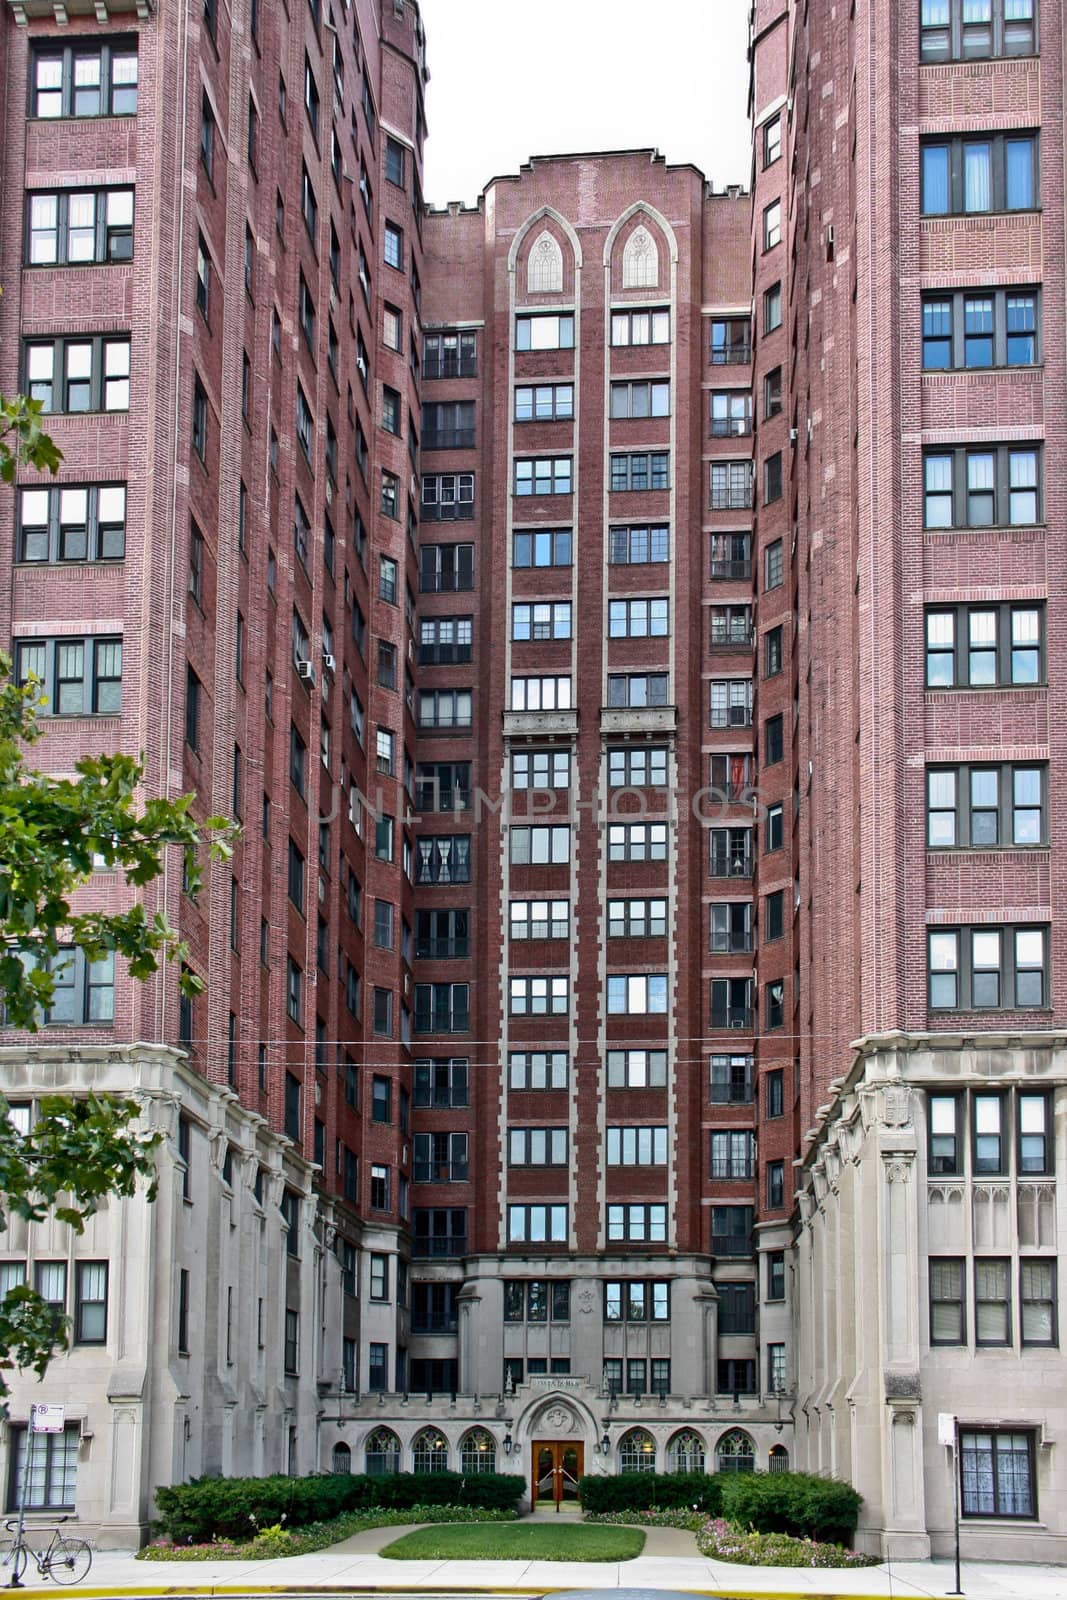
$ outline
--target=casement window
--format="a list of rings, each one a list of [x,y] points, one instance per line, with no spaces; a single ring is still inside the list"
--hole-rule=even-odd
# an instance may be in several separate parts
[[[508,1161],[511,1166],[568,1166],[568,1130],[564,1127],[513,1127],[508,1129]]]
[[[782,208],[780,199],[776,199],[763,209],[763,249],[765,253],[780,244],[782,235]]]
[[[663,861],[667,860],[668,828],[667,823],[637,823],[633,824],[610,824],[608,830],[608,858],[610,862],[633,861]]]
[[[26,1482],[25,1507],[27,1511],[52,1510],[74,1511],[76,1504],[78,1459],[81,1432],[79,1423],[68,1424],[60,1433],[30,1435],[26,1426],[9,1424],[10,1446],[9,1510],[17,1509],[19,1486]],[[26,1452],[32,1437],[31,1471],[26,1473]]]
[[[428,545],[424,544],[419,549],[420,592],[457,592],[474,590],[474,548],[472,544],[458,544]]]
[[[752,1178],[755,1161],[755,1137],[750,1131],[738,1130],[716,1130],[710,1134],[710,1176],[714,1179],[729,1179]],[[725,1331],[720,1325],[720,1331]]]
[[[606,1059],[607,1071],[607,1086],[613,1089],[642,1088],[661,1088],[666,1086],[667,1054],[665,1050],[626,1049],[607,1051]]]
[[[670,682],[668,673],[651,673],[647,674],[609,674],[607,682],[607,705],[612,708],[638,709],[670,705]]]
[[[710,433],[712,437],[741,437],[749,435],[752,431],[751,396],[745,389],[712,392],[710,399]]]
[[[634,638],[667,637],[669,630],[669,600],[665,598],[609,600],[608,638]]]
[[[710,1025],[713,1030],[750,1029],[753,1023],[752,999],[753,993],[753,980],[749,977],[712,978],[710,988]]]
[[[711,321],[709,335],[710,360],[712,365],[747,364],[751,359],[751,336],[749,320],[745,318],[720,318]]]
[[[568,826],[514,826],[510,827],[510,861],[516,865],[564,864],[570,860],[570,831]]]
[[[511,902],[509,906],[509,933],[512,940],[564,939],[569,937],[570,923],[570,904],[568,900],[523,900]]]
[[[669,452],[660,452],[612,454],[610,458],[610,492],[636,492],[670,488],[670,459]]]
[[[765,1024],[768,1031],[783,1027],[785,1018],[785,988],[783,979],[775,979],[765,984]]]
[[[764,634],[764,677],[769,678],[779,674],[783,667],[783,643],[784,631],[782,625],[776,625]]]
[[[383,235],[383,257],[385,264],[398,271],[404,271],[404,237],[402,228],[392,222],[387,221],[384,226]]]
[[[18,511],[18,561],[56,564],[71,562],[123,560],[125,552],[126,513],[126,485],[95,485],[20,489]]]
[[[752,536],[748,533],[711,535],[709,577],[713,579],[746,580],[752,576]]]
[[[779,1068],[768,1072],[764,1078],[765,1099],[764,1120],[772,1120],[784,1116],[784,1071]]]
[[[718,1331],[720,1335],[743,1336],[755,1333],[755,1285],[750,1282],[719,1282],[715,1286],[719,1301],[718,1312]]]
[[[762,163],[764,169],[772,165],[782,156],[782,119],[779,114],[764,124],[762,130]]]
[[[1040,291],[1035,288],[1013,288],[950,292],[944,291],[924,296],[922,307],[922,362],[925,370],[980,369],[999,367],[1032,366],[1039,362]]]
[[[665,747],[634,745],[608,750],[608,782],[611,787],[665,787],[668,781],[669,753]]]
[[[122,710],[122,639],[97,637],[78,638],[62,637],[54,639],[14,640],[16,680],[22,686],[33,680],[40,684],[45,702],[43,716],[67,716],[116,715]]]
[[[509,1280],[504,1283],[504,1322],[569,1322],[571,1317],[570,1304],[570,1283],[566,1280]]]
[[[782,761],[784,752],[784,726],[783,717],[781,713],[767,719],[764,724],[764,766],[768,767]]]
[[[537,789],[567,789],[570,784],[570,752],[549,749],[514,751],[511,760],[511,785],[516,790]]]
[[[609,1015],[621,1015],[665,1014],[667,1010],[668,994],[668,978],[666,974],[625,974],[607,976],[607,1011]]]
[[[964,1259],[931,1257],[929,1263],[930,1345],[963,1345],[967,1341],[965,1266]]]
[[[297,442],[301,451],[310,466],[314,447],[314,425],[311,411],[302,386],[298,381],[296,389],[295,426]]]
[[[441,1109],[465,1108],[468,1104],[469,1062],[467,1057],[445,1057],[440,1058],[416,1059],[414,1063],[414,1094],[413,1103],[416,1108]]]
[[[1044,680],[1044,603],[1030,602],[1021,606],[1004,603],[987,606],[958,606],[926,609],[926,684],[927,688],[982,687],[1041,684]]]
[[[568,1238],[568,1208],[566,1204],[508,1205],[508,1240],[512,1243],[566,1243]]]
[[[636,419],[666,417],[670,414],[670,385],[668,380],[632,380],[621,382],[613,382],[610,387],[610,415],[612,419]]]
[[[651,344],[666,344],[670,342],[670,311],[666,308],[613,311],[611,318],[611,345],[616,347],[623,346],[643,346]]]
[[[287,987],[286,994],[287,1014],[290,1020],[302,1027],[303,1007],[303,970],[290,954],[287,958]]]
[[[416,1183],[443,1183],[466,1182],[468,1178],[468,1136],[466,1132],[415,1133],[413,1140],[412,1181]]]
[[[418,725],[421,730],[442,731],[472,727],[472,691],[467,689],[420,690],[418,700]]]
[[[969,1428],[960,1430],[959,1439],[960,1454],[961,1508],[964,1517],[1033,1518],[1037,1516],[1035,1437],[1032,1431],[977,1430]]]
[[[921,212],[926,216],[995,213],[1038,208],[1040,201],[1038,137],[1034,132],[1013,132],[926,140],[921,143]]]
[[[467,1212],[465,1207],[436,1207],[432,1208],[415,1208],[413,1215],[413,1255],[420,1257],[451,1257],[465,1255],[467,1247]]]
[[[568,1056],[566,1052],[556,1051],[520,1051],[511,1053],[509,1057],[509,1087],[514,1090],[537,1090],[566,1089],[568,1079]]]
[[[714,953],[745,953],[753,949],[752,905],[750,901],[714,902],[709,908],[710,939],[709,948]]]
[[[216,124],[210,100],[206,91],[202,94],[199,147],[200,161],[211,185],[213,178],[214,154]]]
[[[648,564],[668,561],[670,554],[670,531],[667,525],[612,527],[609,531],[609,562],[614,565]]]
[[[769,505],[782,497],[783,489],[783,476],[782,453],[777,451],[765,460],[763,470],[763,505]]]
[[[710,506],[711,510],[748,509],[752,503],[752,463],[747,461],[713,463],[710,468]]]
[[[446,959],[465,958],[470,952],[470,913],[468,908],[419,909],[415,915],[415,959]]]
[[[572,608],[570,601],[513,604],[512,610],[512,639],[522,641],[545,641],[571,638]]]
[[[513,533],[513,566],[517,568],[570,566],[572,561],[572,533],[570,529],[518,530]]]
[[[89,35],[82,34],[68,46],[53,40],[32,47],[30,63],[30,117],[40,119],[123,116],[133,116],[137,110],[138,68],[137,43],[135,38],[115,38],[95,44]]]
[[[667,1243],[667,1206],[663,1204],[608,1204],[607,1209],[607,1237],[610,1242],[621,1241],[653,1243]]]
[[[520,386],[515,389],[514,408],[514,417],[517,422],[533,421],[572,420],[574,415],[574,393],[572,384],[546,384],[534,386]]]
[[[1055,1260],[1044,1258],[1022,1258],[1019,1267],[1020,1281],[1019,1298],[1020,1338],[1023,1346],[1056,1346],[1058,1342],[1057,1299],[1057,1264]]]
[[[755,1360],[751,1358],[727,1358],[717,1360],[717,1392],[721,1394],[753,1394],[757,1392],[757,1373]],[[753,1470],[754,1462],[750,1451],[742,1449],[740,1453],[729,1455],[724,1453],[721,1440],[716,1453],[717,1471],[742,1470]]]
[[[1003,927],[977,926],[947,929],[935,928],[928,929],[929,1003],[931,1010],[1025,1009],[1046,1007],[1049,1003],[1048,960],[1048,929],[1044,927]]]
[[[754,1064],[752,1056],[747,1054],[713,1054],[710,1058],[710,1103],[715,1104],[751,1104],[753,1099]]]
[[[738,728],[752,726],[753,684],[751,678],[739,679],[717,680],[709,682],[709,726],[717,728]]]
[[[475,479],[473,473],[440,473],[424,475],[422,479],[420,521],[433,521],[472,520],[474,513],[474,497]]]
[[[763,300],[763,316],[764,334],[768,335],[781,326],[783,314],[782,292],[781,283],[777,283],[768,288],[764,293]]]
[[[313,246],[317,248],[317,231],[318,205],[315,191],[306,164],[302,164],[301,205],[302,216]]]
[[[604,1321],[609,1322],[666,1322],[670,1320],[670,1283],[663,1280],[624,1279],[604,1281]]]
[[[452,812],[469,808],[471,795],[471,764],[467,762],[445,762],[441,763],[419,763],[416,769],[416,809],[426,812]]]
[[[514,462],[514,494],[519,497],[563,494],[570,495],[572,491],[572,458],[568,457],[516,458]]]
[[[375,1163],[370,1166],[370,1206],[372,1210],[385,1211],[390,1210],[391,1170],[388,1165]]]
[[[50,414],[71,414],[91,412],[128,412],[130,387],[130,336],[101,335],[91,338],[65,337],[42,341],[35,340],[24,343],[23,358],[25,391],[31,399],[39,401],[44,412]]]
[[[517,316],[515,330],[515,348],[518,352],[545,350],[570,349],[574,347],[574,314],[547,314]]]
[[[1040,446],[1029,445],[1021,447],[1007,446],[931,451],[924,454],[924,526],[931,529],[960,527],[1027,526],[1043,521],[1042,471],[1043,453]]]
[[[446,331],[423,336],[423,378],[430,379],[477,376],[477,332]]]
[[[288,870],[287,875],[288,897],[297,910],[303,913],[305,898],[305,860],[296,843],[290,838],[288,842]]]
[[[963,1170],[963,1155],[960,1098],[954,1094],[929,1094],[927,1102],[928,1168],[931,1175],[960,1175]]]
[[[437,835],[418,839],[416,850],[416,882],[420,884],[457,884],[470,882],[471,861],[470,834],[458,835]]]
[[[316,347],[317,314],[314,301],[302,270],[299,274],[298,289],[298,317],[301,330],[308,349],[314,358]]]
[[[785,1204],[785,1171],[784,1162],[780,1160],[768,1162],[766,1170],[766,1201],[768,1210],[781,1210]]]
[[[1048,775],[1046,766],[1005,764],[1000,766],[968,766],[927,769],[927,843],[930,848],[984,848],[1041,845],[1047,843]]]
[[[467,983],[416,983],[415,988],[415,1032],[430,1033],[466,1032],[470,1025],[470,989]]]
[[[510,684],[509,707],[511,711],[522,712],[554,711],[570,709],[572,704],[572,679],[568,676],[546,676],[542,677],[513,677]]]
[[[781,1301],[785,1299],[786,1287],[785,1262],[784,1252],[778,1251],[768,1252],[767,1259],[766,1290],[766,1301]]]
[[[283,1367],[286,1374],[295,1375],[299,1372],[299,1312],[292,1309],[286,1309],[284,1319]]]
[[[769,806],[766,813],[764,848],[768,852],[783,848],[784,841],[784,807],[780,804]]]
[[[768,420],[781,413],[783,408],[782,387],[782,367],[775,367],[766,376],[764,380],[764,417]]]
[[[421,665],[446,664],[466,664],[472,660],[472,643],[473,621],[471,616],[461,617],[438,617],[421,619],[419,626],[419,661]]]
[[[36,959],[30,951],[23,951],[20,958],[29,971],[38,965],[51,973],[55,987],[50,1007],[38,1015],[44,1026],[108,1026],[114,1021],[114,954],[110,952],[91,962],[81,948],[63,945],[55,957]]]
[[[753,864],[752,829],[748,827],[731,827],[709,829],[711,849],[710,876],[715,877],[751,877]]]
[[[974,1317],[975,1341],[978,1346],[1009,1346],[1012,1341],[1012,1311],[1011,1262],[1006,1259],[976,1257],[973,1262],[974,1286]]]
[[[474,400],[451,402],[425,402],[422,408],[422,427],[421,442],[423,450],[450,449],[469,449],[474,447],[476,440]]]
[[[509,1013],[514,1016],[567,1015],[569,1008],[569,979],[564,976],[512,976],[508,981]]]
[[[724,1205],[711,1207],[711,1249],[713,1254],[723,1257],[741,1257],[751,1254],[754,1211],[752,1205]]]
[[[1035,25],[1036,0],[921,0],[920,27],[920,57],[923,62],[937,62],[1035,54],[1037,47]]]
[[[650,937],[665,936],[667,929],[667,899],[642,899],[609,900],[607,904],[607,931],[609,937]]]
[[[1053,1161],[1051,1142],[1051,1108],[1049,1098],[1044,1093],[1028,1093],[1019,1091],[1016,1096],[1017,1138],[1017,1169],[1020,1175],[1043,1175],[1052,1171]]]
[[[133,252],[134,192],[131,187],[93,190],[64,190],[29,194],[25,259],[29,265],[56,265],[101,263],[131,260]]]
[[[667,1164],[667,1126],[629,1126],[613,1127],[609,1126],[606,1131],[606,1158],[608,1166],[662,1166]]]

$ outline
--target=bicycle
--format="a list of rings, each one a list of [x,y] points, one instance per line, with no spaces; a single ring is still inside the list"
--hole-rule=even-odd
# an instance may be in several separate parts
[[[51,1528],[51,1537],[44,1549],[35,1549],[26,1542],[25,1533],[19,1536],[17,1519],[8,1520],[4,1526],[15,1536],[0,1547],[0,1571],[10,1570],[12,1575],[7,1586],[20,1588],[22,1577],[32,1557],[42,1578],[51,1576],[56,1582],[66,1585],[78,1582],[88,1574],[92,1563],[92,1550],[89,1544],[81,1539],[62,1536],[62,1526],[68,1519],[62,1516]],[[44,1528],[35,1531],[48,1531]]]

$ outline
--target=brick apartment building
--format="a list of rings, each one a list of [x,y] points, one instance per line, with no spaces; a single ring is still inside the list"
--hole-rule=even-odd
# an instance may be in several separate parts
[[[467,207],[423,205],[425,39],[413,0],[3,1],[0,387],[43,397],[65,462],[54,484],[26,478],[0,505],[0,633],[49,701],[38,763],[58,771],[101,746],[144,752],[147,787],[242,819],[241,845],[193,897],[177,860],[145,900],[181,927],[205,994],[183,1004],[174,972],[143,986],[74,955],[43,1032],[0,1050],[4,1089],[21,1119],[44,1088],[136,1091],[165,1140],[159,1200],[107,1206],[82,1237],[13,1223],[0,1251],[0,1288],[28,1277],[73,1319],[73,1346],[47,1379],[69,1422],[33,1459],[33,1507],[70,1507],[112,1545],[142,1537],[155,1484],[211,1471],[516,1470],[539,1502],[570,1498],[581,1472],[808,1467],[852,1478],[865,1496],[861,1543],[884,1553],[943,1551],[951,1537],[952,1478],[937,1414],[958,1414],[966,1554],[1067,1552],[1056,1265],[1066,1210],[1063,872],[1055,807],[1064,577],[1063,5],[1057,0],[861,0],[852,8],[758,0],[752,13],[753,192],[723,192],[647,150],[537,158]],[[33,1386],[18,1381],[4,1441],[4,1492],[14,1497]],[[99,875],[85,903],[118,904],[125,890]]]

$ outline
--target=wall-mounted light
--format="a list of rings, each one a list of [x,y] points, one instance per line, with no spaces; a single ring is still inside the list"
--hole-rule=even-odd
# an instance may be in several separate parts
[[[511,1432],[508,1430],[505,1434],[502,1442],[505,1455],[510,1456],[513,1446],[513,1440]]]
[[[610,1439],[606,1430],[599,1443],[599,1448],[604,1455],[608,1454],[610,1450]]]

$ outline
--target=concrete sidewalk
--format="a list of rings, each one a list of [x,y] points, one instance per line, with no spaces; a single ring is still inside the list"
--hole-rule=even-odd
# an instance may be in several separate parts
[[[661,1589],[751,1600],[907,1600],[912,1597],[944,1597],[954,1589],[954,1571],[951,1562],[911,1562],[847,1571],[738,1566],[694,1556],[647,1554],[625,1563],[581,1563],[502,1561],[392,1561],[372,1551],[337,1548],[327,1552],[270,1561],[149,1562],[109,1551],[97,1553],[87,1582],[70,1591],[86,1600],[102,1597],[284,1594],[294,1596],[373,1593],[471,1596],[498,1593],[527,1596],[584,1589]],[[1067,1567],[964,1562],[962,1588],[968,1600],[1063,1600],[1067,1593]],[[55,1600],[57,1589],[26,1586],[21,1600]],[[400,1538],[404,1528],[372,1531]]]

